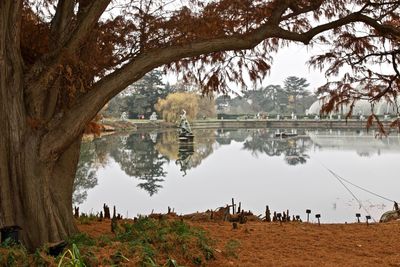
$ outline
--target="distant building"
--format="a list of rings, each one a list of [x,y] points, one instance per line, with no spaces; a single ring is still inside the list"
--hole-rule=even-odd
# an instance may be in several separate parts
[[[376,103],[373,110],[376,115],[397,115],[397,109],[395,104],[391,103],[386,100],[382,99],[380,102]],[[362,115],[367,116],[371,114],[371,103],[367,100],[359,100],[355,102],[352,114],[355,115]],[[316,101],[311,105],[307,111],[307,115],[316,115],[320,114],[321,109],[324,103],[325,102],[321,99]],[[343,104],[343,106],[337,111],[332,112],[333,116],[334,115],[340,114],[345,115],[349,112],[350,108],[350,104],[347,105]],[[400,97],[399,96],[397,101],[400,109]]]

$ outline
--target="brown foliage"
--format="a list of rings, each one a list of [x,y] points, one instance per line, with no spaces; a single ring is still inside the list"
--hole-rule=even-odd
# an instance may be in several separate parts
[[[174,2],[175,7],[172,11],[164,1],[124,1],[109,4],[109,8],[118,10],[102,17],[85,38],[78,49],[78,53],[73,55],[67,54],[65,59],[74,71],[74,75],[83,87],[89,88],[95,78],[104,76],[110,71],[146,52],[157,49],[234,36],[250,34],[266,23],[281,22],[278,30],[304,34],[315,27],[313,20],[332,20],[353,14],[348,5],[358,6],[358,13],[377,21],[378,25],[365,19],[361,20],[372,27],[364,27],[366,34],[360,35],[359,26],[352,22],[330,26],[334,31],[332,35],[320,35],[317,40],[332,44],[332,50],[323,55],[314,58],[309,62],[314,66],[322,68],[328,64],[327,75],[336,75],[344,65],[350,64],[354,70],[365,72],[365,68],[355,62],[362,63],[373,54],[375,59],[389,53],[381,48],[384,41],[390,45],[398,58],[398,28],[399,22],[398,1],[384,3],[364,0],[352,1],[346,0],[324,1],[298,1],[222,0],[205,3],[201,1],[187,1],[180,4]],[[200,54],[192,58],[171,60],[165,68],[179,72],[186,70],[183,78],[195,80],[202,85],[203,91],[226,90],[228,81],[244,85],[243,72],[247,73],[251,80],[261,80],[268,74],[272,60],[271,53],[288,43],[280,39],[271,36],[261,41],[257,49],[245,51],[240,49],[229,52],[222,51]],[[48,52],[54,38],[50,35],[51,17],[54,13],[50,5],[59,1],[43,1],[45,5],[37,10],[39,4],[32,0],[26,2],[23,9],[21,40],[22,50],[26,63],[32,64]],[[79,25],[80,13],[84,12],[84,8],[92,5],[88,0],[84,6],[81,0],[79,9],[70,19],[70,32]],[[209,72],[201,71],[208,67],[212,67]]]
[[[88,134],[87,135],[91,134],[94,136],[98,136],[104,131],[104,127],[100,121],[102,117],[101,115],[96,115],[96,117],[90,122],[86,125],[84,132],[84,134]]]
[[[310,66],[326,71],[326,75],[334,79],[346,66],[352,68],[338,81],[332,81],[319,89],[320,94],[330,99],[323,108],[323,112],[337,110],[340,105],[353,103],[359,99],[369,99],[373,105],[383,98],[393,102],[399,92],[400,76],[398,65],[400,58],[399,1],[337,0],[269,0],[221,0],[208,2],[191,0],[167,2],[162,0],[134,1],[127,0],[115,1],[106,0],[90,1],[23,0],[20,38],[21,54],[24,65],[25,93],[29,115],[43,120],[43,124],[59,129],[64,115],[78,118],[85,121],[76,127],[87,124],[105,103],[131,83],[138,80],[147,72],[162,65],[165,70],[175,72],[182,76],[184,82],[196,82],[204,93],[215,91],[229,92],[229,84],[233,82],[241,86],[247,86],[247,80],[262,81],[270,71],[275,51],[293,41],[308,44],[326,44],[328,49],[326,53],[310,59]],[[386,73],[375,66],[390,66],[392,68]]]

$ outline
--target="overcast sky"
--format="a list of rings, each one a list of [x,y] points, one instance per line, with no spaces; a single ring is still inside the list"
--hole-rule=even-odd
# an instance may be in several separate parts
[[[306,46],[302,45],[295,45],[293,44],[286,48],[280,49],[278,53],[274,57],[274,62],[273,62],[270,75],[266,77],[263,83],[263,87],[270,84],[276,84],[283,85],[283,80],[289,76],[295,76],[299,77],[306,78],[310,84],[309,89],[314,92],[318,87],[326,83],[326,79],[323,72],[322,74],[320,71],[309,68],[306,62],[310,59],[311,56],[321,52],[320,49],[316,48],[311,49]]]
[[[310,85],[308,89],[313,92],[320,86],[326,83],[326,79],[323,73],[308,67],[307,62],[312,55],[322,53],[322,49],[317,47],[312,48],[302,45],[292,44],[288,47],[280,49],[277,54],[273,55],[274,60],[272,65],[271,72],[263,81],[262,86],[266,86],[271,84],[283,86],[283,80],[289,76],[295,76],[303,78],[306,78]],[[175,84],[177,80],[175,74],[170,74],[165,77],[165,80],[172,84]],[[241,90],[235,85],[229,85],[239,91]]]

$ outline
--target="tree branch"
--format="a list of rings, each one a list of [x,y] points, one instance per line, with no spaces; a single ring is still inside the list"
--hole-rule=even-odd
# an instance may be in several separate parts
[[[90,32],[98,21],[100,17],[107,7],[111,0],[96,0],[81,8],[78,15],[77,25],[74,31],[68,36],[64,36],[65,40],[65,45],[59,46],[54,50],[44,56],[34,64],[25,78],[25,83],[29,85],[25,94],[30,99],[27,103],[31,103],[29,107],[29,112],[33,117],[41,118],[44,114],[44,102],[46,102],[49,86],[54,83],[54,81],[57,77],[56,70],[63,57],[69,54],[73,54],[75,51],[87,37]],[[57,27],[61,26],[63,18],[67,19],[68,12],[72,12],[67,10],[72,5],[71,0],[60,0],[55,17],[59,19],[54,20],[53,29],[57,29]]]
[[[112,0],[96,0],[89,4],[85,11],[81,11],[78,13],[82,12],[82,16],[79,14],[78,19],[78,23],[77,27],[71,36],[66,45],[66,50],[69,52],[73,52],[73,50],[77,49],[81,43],[85,40],[87,36],[93,28],[111,1]],[[64,53],[65,49],[63,49],[64,51],[59,52]]]
[[[397,40],[399,41],[400,39],[400,28],[397,28],[391,25],[380,24],[379,22],[374,19],[362,14],[358,14],[358,21],[363,22],[368,25],[377,30],[381,35],[385,36],[389,35],[393,37]]]
[[[49,131],[44,138],[44,142],[40,152],[41,157],[45,159],[51,159],[75,140],[75,138],[81,134],[86,125],[109,100],[132,83],[139,79],[149,71],[159,66],[185,58],[223,51],[252,49],[264,40],[271,37],[301,42],[307,44],[317,35],[323,32],[354,22],[361,21],[370,23],[378,28],[385,27],[379,24],[372,23],[370,18],[358,13],[353,13],[344,17],[328,23],[317,26],[307,32],[301,33],[293,32],[280,28],[275,20],[271,20],[249,33],[231,36],[183,45],[151,50],[140,54],[131,61],[119,69],[98,81],[89,92],[76,101],[76,103],[65,114],[61,115],[59,120],[54,120],[48,125]],[[53,144],[50,148],[47,144]]]
[[[266,24],[249,34],[216,39],[212,40],[189,44],[182,46],[176,46],[160,49],[156,49],[139,55],[132,61],[97,82],[88,93],[81,98],[58,120],[53,120],[48,126],[51,131],[43,138],[43,143],[48,145],[41,147],[40,155],[44,159],[50,160],[71,143],[76,137],[80,135],[87,124],[109,100],[133,82],[138,80],[149,71],[157,67],[183,58],[196,56],[220,51],[244,49],[249,49],[253,48],[275,31],[270,25]],[[50,148],[49,144],[53,144]]]
[[[51,23],[51,35],[50,35],[53,40],[52,45],[56,48],[61,47],[66,41],[68,37],[68,33],[72,25],[71,25],[74,15],[75,0],[59,0],[56,8],[56,12]]]

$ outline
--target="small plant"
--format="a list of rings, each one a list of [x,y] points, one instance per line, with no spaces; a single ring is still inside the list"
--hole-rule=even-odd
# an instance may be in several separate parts
[[[14,240],[12,238],[8,238],[4,240],[0,245],[3,248],[9,248],[16,247],[20,244],[18,243]]]
[[[225,254],[229,257],[231,257],[238,258],[237,251],[240,245],[240,242],[234,239],[229,239],[225,246]]]
[[[81,257],[78,247],[74,244],[72,246],[72,250],[69,250],[65,251],[63,255],[62,255],[58,264],[58,267],[86,267],[86,266]]]

